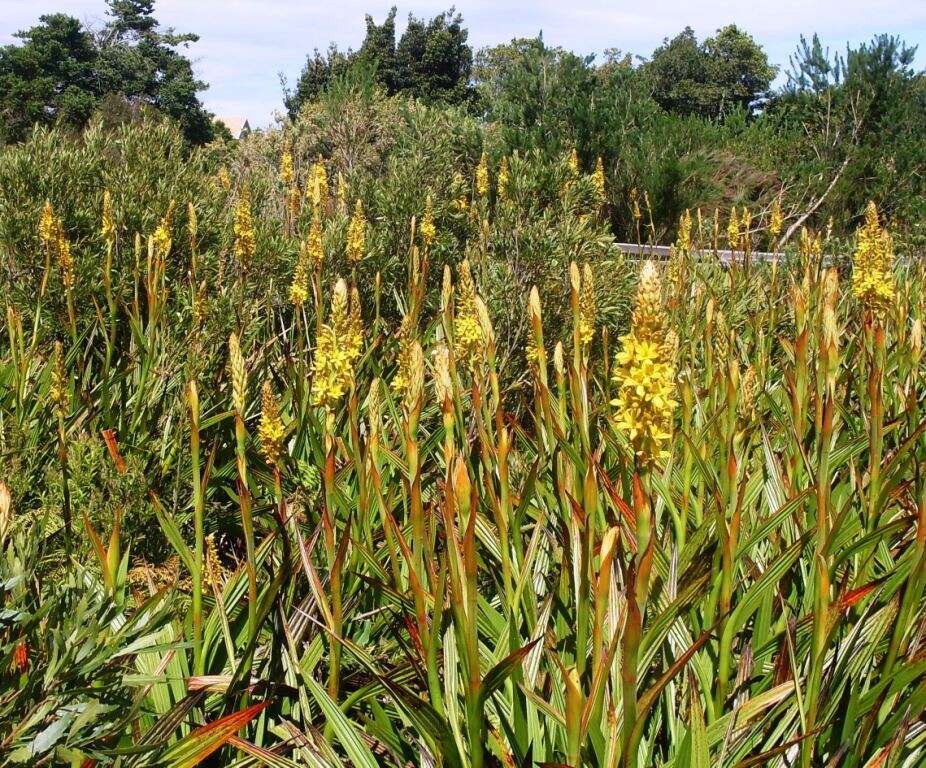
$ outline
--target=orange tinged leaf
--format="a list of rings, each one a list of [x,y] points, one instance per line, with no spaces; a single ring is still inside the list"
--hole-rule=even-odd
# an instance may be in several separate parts
[[[170,768],[195,768],[232,739],[246,725],[270,703],[261,702],[207,724],[196,729],[167,749],[159,762]]]

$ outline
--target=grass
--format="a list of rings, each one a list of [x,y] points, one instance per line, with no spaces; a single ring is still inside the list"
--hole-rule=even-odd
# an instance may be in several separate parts
[[[923,763],[926,690],[922,610],[926,571],[926,429],[922,362],[923,264],[878,258],[830,267],[824,242],[810,237],[782,264],[750,263],[751,242],[764,232],[737,233],[743,258],[728,268],[687,254],[718,235],[690,229],[667,266],[646,266],[625,337],[597,314],[610,275],[600,263],[563,269],[572,328],[549,327],[537,290],[517,309],[527,330],[527,349],[503,355],[482,290],[493,274],[486,224],[468,260],[445,270],[438,300],[430,272],[432,232],[412,225],[405,286],[393,286],[405,320],[396,329],[380,314],[382,295],[358,295],[316,258],[293,269],[304,290],[279,290],[297,301],[252,304],[255,249],[244,197],[235,209],[233,279],[208,275],[195,254],[178,268],[167,229],[134,241],[114,223],[100,239],[104,278],[93,308],[73,306],[58,244],[49,240],[49,295],[37,290],[33,306],[8,307],[0,370],[4,493],[0,495],[0,571],[5,605],[0,620],[0,764],[362,766],[910,766]],[[350,209],[318,198],[285,231],[311,238],[310,220],[340,217],[346,234]],[[227,341],[206,333],[207,304],[234,313],[234,333]],[[156,527],[170,557],[132,549],[142,527]],[[489,202],[482,178],[469,205],[477,222],[511,201]],[[112,253],[134,247],[134,274],[111,274]],[[364,257],[357,221],[350,225],[354,256]],[[103,457],[87,471],[85,455]]]

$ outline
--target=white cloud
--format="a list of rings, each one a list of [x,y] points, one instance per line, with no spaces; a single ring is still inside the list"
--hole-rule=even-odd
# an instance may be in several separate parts
[[[534,0],[457,0],[456,7],[463,15],[474,47],[505,41],[516,36],[531,36],[542,30],[547,42],[583,53],[600,52],[609,47],[646,55],[664,39],[690,24],[701,37],[732,21],[751,32],[765,47],[774,62],[784,66],[801,33],[817,32],[833,48],[842,48],[847,41],[858,42],[878,32],[900,33],[912,44],[923,43],[918,61],[926,60],[926,3],[920,1],[824,0],[789,0],[732,7],[728,0],[655,0],[641,5],[638,0],[571,0],[567,2]],[[294,83],[308,53],[336,41],[341,48],[357,47],[363,38],[365,13],[382,21],[393,1],[345,0],[336,3],[314,0],[158,0],[155,13],[164,25],[198,33],[202,39],[188,50],[199,75],[211,85],[203,99],[215,113],[244,115],[257,125],[270,123],[273,111],[283,108],[278,73],[282,72]],[[97,27],[105,18],[104,0],[0,0],[0,42],[9,42],[14,32],[37,22],[41,7],[69,13]],[[400,28],[409,12],[428,17],[447,8],[452,1],[399,3]]]

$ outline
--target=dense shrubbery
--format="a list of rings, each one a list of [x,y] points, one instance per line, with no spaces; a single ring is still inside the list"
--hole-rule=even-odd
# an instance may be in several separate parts
[[[476,61],[477,98],[455,106],[385,90],[367,55],[331,75],[290,121],[237,142],[191,147],[179,128],[161,119],[96,120],[82,133],[47,126],[0,150],[0,249],[5,319],[0,350],[0,765],[161,766],[495,766],[913,766],[923,761],[923,597],[926,586],[926,417],[923,350],[922,178],[892,179],[888,168],[916,169],[922,84],[894,40],[879,40],[830,72],[822,53],[809,44],[801,71],[814,73],[758,116],[738,107],[706,120],[735,90],[678,115],[657,105],[656,74],[615,56],[602,66],[531,40],[489,50]],[[666,265],[640,264],[621,254],[615,240],[676,243]],[[692,83],[710,67],[715,44],[669,43],[659,56],[685,55]],[[853,142],[822,147],[808,130],[826,103]],[[792,236],[783,259],[756,263],[754,251]],[[866,201],[870,194],[886,203],[889,226]],[[720,37],[752,61],[742,37]],[[733,264],[721,264],[716,248],[732,248]]]

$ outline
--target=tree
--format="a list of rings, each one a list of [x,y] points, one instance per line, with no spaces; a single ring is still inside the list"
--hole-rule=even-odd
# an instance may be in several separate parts
[[[295,117],[305,103],[314,99],[350,68],[359,66],[374,73],[376,83],[389,95],[405,93],[428,102],[459,104],[471,102],[474,94],[470,82],[474,54],[467,42],[468,33],[463,24],[462,16],[452,8],[427,21],[410,15],[406,29],[397,43],[395,21],[397,9],[393,6],[380,25],[370,15],[366,15],[366,35],[359,50],[340,53],[333,43],[325,57],[317,52],[308,58],[293,92],[288,91],[284,78],[284,99],[290,117]]]
[[[205,109],[197,94],[208,86],[194,76],[191,62],[178,49],[198,40],[198,36],[190,33],[179,34],[170,29],[159,31],[159,23],[154,17],[154,0],[108,0],[109,14],[113,19],[107,24],[101,39],[101,78],[107,90],[120,93],[130,100],[148,103],[178,121],[188,141],[199,145],[213,139],[212,116]]]
[[[472,99],[472,90],[469,83],[472,70],[473,56],[471,47],[467,44],[468,32],[463,25],[462,16],[452,9],[437,15],[428,22],[410,15],[407,26],[396,48],[396,90],[407,92],[426,101],[440,101],[452,104],[462,104]]]
[[[78,20],[64,14],[42,15],[39,24],[15,35],[24,42],[0,47],[0,139],[7,142],[23,140],[35,124],[49,125],[54,124],[75,128],[83,127],[101,96],[96,70],[98,55],[91,36]]]
[[[330,85],[335,78],[345,73],[349,67],[350,59],[348,54],[343,53],[332,43],[324,55],[317,49],[307,59],[294,90],[289,90],[285,76],[280,76],[284,94],[284,102],[290,119],[295,119],[304,105],[317,99]]]
[[[782,164],[802,180],[806,199],[796,225],[816,213],[833,215],[838,230],[850,230],[862,215],[869,199],[875,199],[889,216],[913,223],[926,216],[926,182],[921,171],[926,165],[926,76],[912,68],[916,49],[895,36],[880,35],[857,47],[847,46],[845,53],[831,56],[814,34],[810,43],[803,36],[791,62],[787,85],[770,108],[771,116],[780,127],[796,137],[793,162]]]
[[[205,143],[213,138],[212,116],[205,110],[197,95],[207,86],[193,75],[191,62],[178,50],[199,39],[193,34],[176,34],[173,30],[159,31],[152,0],[108,0],[110,22],[95,37],[74,18],[61,14],[42,16],[40,24],[17,35],[24,43],[0,47],[0,136],[6,141],[21,141],[35,124],[59,124],[77,129],[82,128],[94,112],[102,106],[104,97],[116,95],[127,102],[131,112],[140,113],[146,105],[178,121],[189,143]],[[112,98],[106,98],[107,112],[114,113]]]
[[[376,79],[385,89],[389,93],[395,93],[399,88],[396,53],[396,33],[395,20],[397,12],[397,7],[393,6],[382,24],[377,25],[372,16],[366,15],[366,34],[361,47],[357,54],[358,60],[362,60],[376,71]]]
[[[771,83],[777,71],[769,62],[765,53],[752,37],[734,25],[729,25],[717,31],[716,35],[699,44],[692,29],[688,26],[678,35],[655,50],[650,60],[644,67],[646,73],[652,78],[654,99],[666,110],[680,114],[717,118],[737,108],[752,112],[767,98]]]

